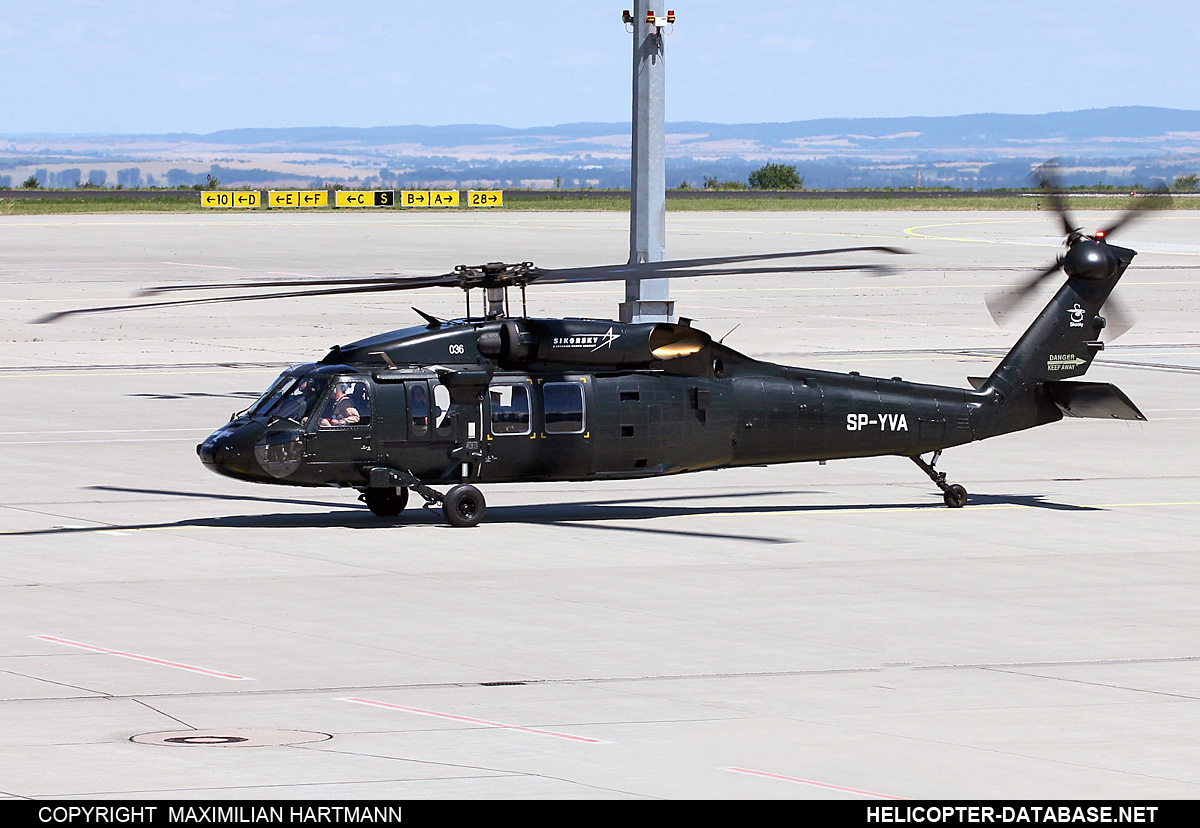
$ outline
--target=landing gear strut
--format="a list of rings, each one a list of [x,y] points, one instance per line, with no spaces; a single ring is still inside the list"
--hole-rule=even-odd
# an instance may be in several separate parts
[[[931,462],[927,463],[918,455],[909,458],[924,471],[943,493],[945,505],[951,508],[960,508],[968,502],[968,491],[961,485],[946,483],[946,473],[936,471],[935,466],[942,453],[940,449],[934,452]]]
[[[407,503],[408,497],[408,489],[403,487],[374,487],[365,489],[360,498],[374,514],[383,517],[394,517],[402,511]]]
[[[397,515],[407,502],[409,488],[424,499],[423,507],[431,510],[440,504],[445,521],[454,527],[472,527],[478,525],[483,519],[486,509],[484,495],[475,487],[468,484],[456,485],[443,495],[420,481],[417,477],[408,472],[387,468],[377,467],[368,470],[370,486],[364,490],[361,498],[375,514],[388,517]]]

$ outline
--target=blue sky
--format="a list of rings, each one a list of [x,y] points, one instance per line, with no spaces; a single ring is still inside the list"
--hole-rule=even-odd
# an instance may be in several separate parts
[[[441,3],[364,0],[4,0],[0,23],[0,133],[204,132],[239,127],[487,123],[518,127],[581,121],[620,121],[629,119],[631,43],[619,16],[630,0],[543,3],[485,0]],[[993,112],[1033,113],[1121,105],[1200,109],[1200,3],[1177,0],[1065,0],[805,2],[672,0],[679,21],[667,41],[667,119],[742,122]]]

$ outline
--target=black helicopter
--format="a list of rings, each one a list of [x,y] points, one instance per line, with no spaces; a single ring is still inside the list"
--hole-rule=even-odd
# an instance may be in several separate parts
[[[76,313],[285,297],[360,293],[452,286],[466,291],[468,313],[461,319],[441,320],[417,310],[426,323],[335,347],[319,361],[286,369],[261,397],[197,446],[201,462],[218,473],[249,482],[355,488],[375,515],[397,516],[413,490],[455,526],[476,526],[485,516],[485,499],[477,486],[490,483],[629,479],[730,467],[886,455],[907,456],[927,474],[953,508],[965,506],[969,493],[935,468],[943,449],[1059,420],[1065,416],[1146,420],[1136,406],[1112,384],[1069,380],[1083,374],[1099,351],[1106,320],[1099,312],[1136,252],[1109,244],[1107,236],[1143,211],[1131,210],[1092,236],[1074,226],[1061,199],[1050,191],[1048,198],[1066,232],[1066,252],[1015,292],[992,303],[993,315],[1004,317],[1043,280],[1061,269],[1067,280],[988,378],[972,379],[973,390],[764,363],[737,352],[681,318],[675,323],[632,324],[606,320],[530,318],[524,311],[526,286],[536,284],[739,273],[883,270],[879,265],[763,266],[759,262],[844,253],[903,252],[883,246],[551,270],[524,263],[465,266],[435,277],[381,277],[314,283],[297,280],[155,288],[148,292],[289,287],[289,291],[124,305],[58,313],[41,322]],[[508,288],[521,289],[522,314],[510,315]],[[475,288],[486,294],[481,315],[471,314],[470,295]]]

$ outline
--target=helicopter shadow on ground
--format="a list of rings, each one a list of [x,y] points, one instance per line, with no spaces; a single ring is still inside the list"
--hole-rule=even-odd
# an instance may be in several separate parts
[[[651,502],[681,501],[819,494],[812,490],[771,490],[729,494],[651,496],[598,502],[593,501],[489,507],[486,523],[514,523],[559,525],[694,538],[711,538],[768,543],[791,543],[793,539],[740,534],[732,534],[656,528],[602,525],[604,521],[627,520],[645,520],[662,517],[720,514],[755,513],[792,510],[790,506],[747,506],[725,507],[646,505]],[[63,527],[10,534],[50,534],[72,532],[91,532],[198,526],[257,528],[313,528],[396,529],[408,526],[446,526],[440,509],[409,508],[396,518],[379,518],[359,504],[293,498],[199,493],[174,490],[100,486],[91,486],[89,490],[231,501],[307,505],[335,509],[327,513],[235,515],[142,525],[99,525],[92,527]]]
[[[856,504],[746,504],[715,506],[689,506],[672,501],[724,500],[759,497],[822,494],[813,490],[769,490],[752,492],[629,498],[605,501],[585,501],[489,507],[485,524],[510,523],[537,524],[697,539],[701,538],[773,544],[799,543],[793,538],[737,533],[726,533],[643,526],[616,525],[612,521],[647,521],[655,518],[784,514],[805,514],[903,511],[946,508],[939,500],[916,503]],[[91,490],[243,502],[275,503],[329,508],[329,512],[234,515],[166,522],[134,524],[98,524],[94,526],[68,526],[5,533],[11,535],[30,536],[191,527],[288,529],[307,528],[336,528],[390,530],[423,527],[447,528],[439,509],[410,508],[395,518],[379,518],[360,505],[324,501],[102,486],[92,486]],[[1099,507],[1049,502],[1041,495],[972,495],[971,505],[1048,509],[1058,511],[1104,511]]]

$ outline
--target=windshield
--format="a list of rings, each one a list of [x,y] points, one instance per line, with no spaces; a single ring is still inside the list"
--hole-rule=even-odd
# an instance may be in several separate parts
[[[323,378],[304,377],[297,379],[293,378],[293,383],[280,389],[272,399],[268,399],[261,409],[253,412],[269,416],[273,419],[289,419],[303,425],[313,412],[327,385],[327,380]]]
[[[252,416],[263,412],[277,403],[296,381],[295,377],[285,373],[276,379],[272,384],[244,413]]]

